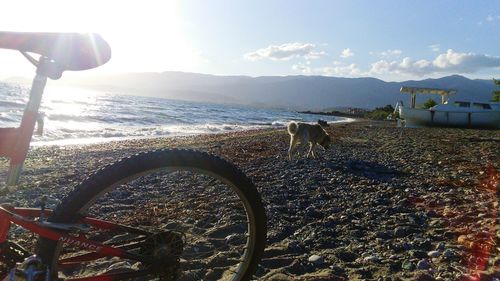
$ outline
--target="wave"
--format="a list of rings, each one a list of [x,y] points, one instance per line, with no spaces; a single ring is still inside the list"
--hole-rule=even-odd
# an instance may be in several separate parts
[[[282,110],[259,109],[242,106],[234,106],[171,100],[157,98],[126,96],[122,95],[91,92],[87,94],[80,92],[76,96],[64,95],[64,100],[58,95],[49,97],[43,101],[41,111],[45,113],[44,136],[35,136],[34,141],[40,143],[46,143],[57,141],[76,143],[80,140],[91,140],[95,141],[128,138],[173,136],[181,136],[220,133],[255,129],[284,127],[291,120],[306,122],[315,122],[319,119],[317,115],[305,114]],[[21,118],[22,109],[25,105],[24,96],[19,94],[11,94],[12,91],[0,86],[0,96],[5,99],[0,102],[0,127],[17,126]],[[329,122],[337,122],[344,120],[330,116],[322,118]]]
[[[13,109],[24,108],[26,106],[26,102],[20,101],[0,101],[0,107],[9,108]]]

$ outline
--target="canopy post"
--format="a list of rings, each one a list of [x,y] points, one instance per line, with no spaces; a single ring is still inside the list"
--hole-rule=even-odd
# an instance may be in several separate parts
[[[407,87],[403,86],[400,90],[401,93],[407,93],[411,94],[411,102],[410,104],[411,108],[415,108],[416,104],[416,94],[437,94],[441,95],[441,100],[442,104],[446,104],[448,103],[449,95],[456,94],[458,90],[448,89],[427,88],[411,87]]]

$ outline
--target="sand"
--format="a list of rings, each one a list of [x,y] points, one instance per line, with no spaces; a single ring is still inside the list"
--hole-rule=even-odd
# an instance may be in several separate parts
[[[163,148],[187,148],[205,151],[222,157],[235,164],[251,178],[260,192],[266,207],[268,231],[267,248],[256,277],[261,280],[469,280],[500,278],[499,240],[500,232],[497,225],[500,131],[442,128],[403,129],[396,128],[394,122],[363,121],[332,126],[327,129],[334,139],[332,147],[326,151],[318,151],[318,159],[305,159],[305,150],[292,161],[287,160],[289,138],[285,128],[177,138],[145,139],[86,145],[36,147],[30,151],[19,186],[20,190],[0,200],[17,205],[32,205],[43,193],[58,202],[80,181],[97,168],[142,151]]]

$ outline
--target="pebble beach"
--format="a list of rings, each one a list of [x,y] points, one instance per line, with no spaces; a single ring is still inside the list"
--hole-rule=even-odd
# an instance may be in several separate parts
[[[267,247],[256,277],[260,280],[500,280],[500,231],[498,225],[498,184],[500,173],[500,131],[447,128],[398,129],[394,123],[360,120],[352,123],[336,124],[327,128],[334,142],[328,151],[317,150],[317,159],[305,159],[305,147],[289,162],[287,152],[290,139],[285,128],[171,138],[142,139],[86,145],[46,146],[35,147],[30,152],[26,161],[19,191],[0,199],[0,203],[28,206],[42,195],[49,195],[49,201],[58,202],[79,182],[94,170],[119,159],[142,151],[163,148],[186,148],[204,151],[220,156],[235,164],[252,179],[263,199],[268,219]]]

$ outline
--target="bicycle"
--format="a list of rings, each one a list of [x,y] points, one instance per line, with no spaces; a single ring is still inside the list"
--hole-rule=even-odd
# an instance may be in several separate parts
[[[0,280],[61,280],[76,281],[121,280],[197,280],[204,279],[247,280],[251,279],[263,254],[266,236],[266,216],[260,195],[250,179],[234,165],[216,156],[192,150],[164,149],[140,153],[120,160],[96,171],[75,187],[54,210],[49,209],[43,199],[37,208],[22,208],[4,204],[0,205]],[[30,144],[47,78],[58,80],[66,70],[78,71],[98,67],[111,59],[111,50],[107,42],[98,34],[0,32],[0,48],[19,50],[36,68],[36,75],[33,81],[28,102],[19,128],[0,128],[0,156],[11,160],[4,194],[14,191]],[[9,240],[9,231],[14,224],[39,237],[33,252],[16,242]],[[37,61],[32,54],[40,55]]]

